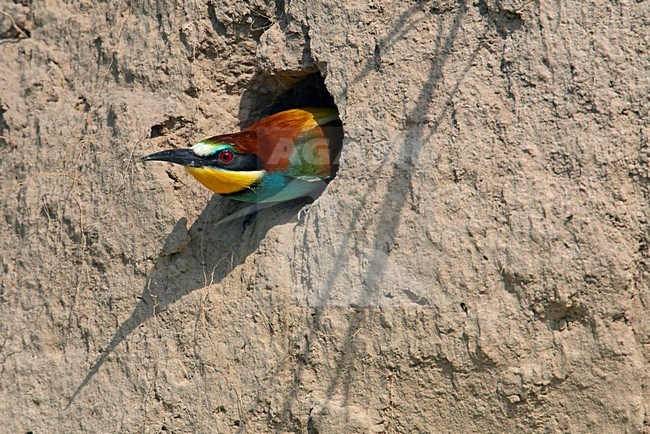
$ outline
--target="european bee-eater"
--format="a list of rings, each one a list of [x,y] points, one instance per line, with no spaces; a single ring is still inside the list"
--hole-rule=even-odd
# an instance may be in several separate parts
[[[143,157],[144,161],[159,160],[181,165],[204,186],[216,193],[237,200],[247,202],[281,202],[308,195],[322,186],[322,182],[332,176],[333,151],[337,144],[329,141],[340,140],[340,122],[336,110],[329,108],[302,108],[284,111],[264,118],[242,132],[215,136],[201,141],[188,149],[171,149]]]

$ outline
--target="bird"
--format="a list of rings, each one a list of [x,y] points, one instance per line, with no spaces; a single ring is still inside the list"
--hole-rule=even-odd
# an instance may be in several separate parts
[[[241,132],[218,135],[202,140],[189,148],[170,149],[144,156],[142,161],[162,161],[181,165],[199,182],[213,192],[234,200],[251,203],[263,203],[282,202],[314,194],[335,174],[337,152],[342,136],[341,122],[336,109],[327,107],[308,107],[285,110],[271,115],[260,120]]]

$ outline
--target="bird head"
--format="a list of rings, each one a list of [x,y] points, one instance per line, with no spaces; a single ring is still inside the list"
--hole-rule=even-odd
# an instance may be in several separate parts
[[[218,194],[235,194],[247,190],[261,179],[265,174],[261,160],[257,155],[244,153],[234,144],[218,141],[212,141],[208,139],[196,144],[188,149],[171,149],[148,155],[142,158],[143,161],[163,161],[182,165],[195,178],[207,188]]]

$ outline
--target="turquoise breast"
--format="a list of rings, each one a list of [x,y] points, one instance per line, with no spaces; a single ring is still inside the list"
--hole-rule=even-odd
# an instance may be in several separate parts
[[[267,173],[259,181],[243,192],[226,195],[224,196],[234,200],[252,203],[256,203],[279,202],[291,200],[299,197],[310,196],[311,194],[321,190],[325,187],[325,181],[316,177],[297,178],[278,173],[269,174]]]

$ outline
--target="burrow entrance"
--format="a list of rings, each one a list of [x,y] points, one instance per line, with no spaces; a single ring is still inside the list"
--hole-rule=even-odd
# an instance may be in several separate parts
[[[317,107],[333,108],[338,112],[338,108],[332,96],[327,89],[323,78],[319,72],[311,73],[289,73],[285,75],[276,75],[258,74],[251,81],[247,89],[242,96],[238,115],[241,129],[243,130],[264,117],[283,111],[296,108]],[[338,121],[327,126],[326,133],[330,146],[330,160],[332,164],[332,175],[330,180],[336,175],[340,154],[342,148],[343,132],[342,122]]]

